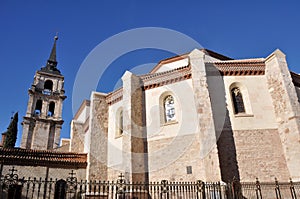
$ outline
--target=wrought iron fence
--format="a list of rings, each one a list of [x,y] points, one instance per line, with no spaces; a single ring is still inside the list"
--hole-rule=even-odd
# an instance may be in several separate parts
[[[259,182],[258,179],[252,183],[241,183],[237,181],[230,183],[221,183],[219,182],[211,183],[199,181],[195,182],[170,182],[164,179],[160,182],[142,183],[125,182],[123,175],[120,175],[117,181],[108,182],[102,181],[78,181],[72,170],[69,177],[66,179],[19,178],[14,168],[12,168],[9,174],[1,177],[0,182],[0,199],[34,199],[87,199],[91,198],[112,199],[247,199],[296,199],[300,199],[300,182],[291,182],[283,183],[276,181],[267,183]]]

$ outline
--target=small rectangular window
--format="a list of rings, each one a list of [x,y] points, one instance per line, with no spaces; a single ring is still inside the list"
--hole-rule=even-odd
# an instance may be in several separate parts
[[[188,174],[192,174],[192,166],[188,166],[186,167],[187,173]]]

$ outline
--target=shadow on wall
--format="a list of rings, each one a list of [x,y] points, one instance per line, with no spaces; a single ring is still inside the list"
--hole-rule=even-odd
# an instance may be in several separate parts
[[[145,182],[149,182],[149,165],[148,148],[148,144],[146,126],[146,101],[145,92],[143,89],[142,94],[142,127],[144,130],[142,131],[143,135],[143,144],[144,148],[143,150],[144,156],[145,174]]]
[[[221,171],[221,175],[222,181],[227,182],[232,182],[233,179],[240,180],[236,151],[235,143],[232,128],[231,122],[229,116],[229,112],[226,105],[225,92],[225,87],[223,77],[220,73],[218,69],[211,63],[206,64],[207,78],[208,87],[212,108],[215,130],[216,134],[219,162]]]

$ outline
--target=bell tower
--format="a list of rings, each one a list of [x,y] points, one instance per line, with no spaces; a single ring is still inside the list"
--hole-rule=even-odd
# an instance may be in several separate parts
[[[62,108],[64,99],[66,98],[64,88],[64,77],[57,68],[56,53],[56,43],[59,37],[55,36],[53,46],[47,64],[35,73],[33,83],[31,87],[28,91],[29,97],[26,114],[23,118],[22,127],[23,125],[21,148],[44,150],[49,150],[59,147],[60,133],[63,122],[62,117]]]

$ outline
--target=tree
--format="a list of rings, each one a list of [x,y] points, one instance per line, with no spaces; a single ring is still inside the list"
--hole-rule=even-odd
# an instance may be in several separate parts
[[[17,131],[18,119],[18,113],[17,111],[14,115],[14,116],[9,125],[6,132],[5,131],[6,135],[5,140],[3,146],[3,148],[14,148],[16,141],[17,137],[17,133],[18,129]]]

